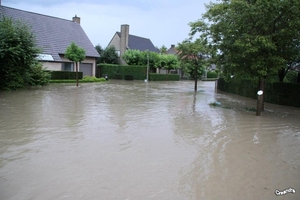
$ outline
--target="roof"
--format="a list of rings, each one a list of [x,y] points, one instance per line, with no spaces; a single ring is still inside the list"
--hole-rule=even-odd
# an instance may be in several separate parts
[[[166,54],[173,54],[175,55],[179,52],[175,49],[175,45],[173,46],[172,44],[172,47],[167,50]]]
[[[23,22],[29,26],[36,37],[37,46],[42,49],[42,53],[52,55],[54,61],[61,61],[59,54],[64,54],[67,47],[73,42],[77,45],[83,48],[86,52],[86,57],[99,57],[99,55],[95,48],[85,33],[80,24],[76,23],[72,21],[59,18],[30,12],[12,8],[3,6],[1,6],[3,16],[11,18],[14,20],[19,20]]]
[[[160,52],[153,44],[150,39],[137,36],[129,34],[128,43],[128,47],[129,49],[133,49],[143,51],[149,50],[150,51],[159,53]],[[119,32],[116,33],[121,37],[121,33]]]

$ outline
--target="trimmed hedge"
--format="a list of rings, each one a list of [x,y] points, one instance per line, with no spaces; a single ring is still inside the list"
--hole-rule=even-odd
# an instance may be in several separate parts
[[[51,80],[60,80],[65,79],[63,80],[70,79],[75,79],[76,81],[76,72],[66,71],[51,71]],[[82,79],[83,77],[83,72],[78,72],[78,79]]]
[[[115,74],[115,77],[113,78],[117,79],[121,79],[122,80],[124,76],[121,74]]]
[[[152,81],[179,81],[179,78],[180,80],[179,74],[163,74],[149,73],[149,80]]]
[[[264,98],[265,102],[276,104],[289,106],[300,107],[300,84],[294,83],[278,83],[280,82],[270,83],[266,82],[264,90]],[[257,87],[258,83],[253,80],[249,79],[234,79],[236,78],[231,79],[227,82],[222,78],[218,78],[218,89],[222,91],[256,99],[257,97]]]
[[[127,74],[125,75],[124,76],[124,80],[133,80],[133,78],[134,80],[133,75]]]
[[[207,76],[208,80],[210,78],[217,78],[218,77],[218,73],[213,71],[207,71]]]
[[[107,74],[109,79],[116,79],[135,80],[145,80],[147,75],[147,67],[145,66],[122,65],[108,64],[98,64],[97,67],[97,77],[102,77]],[[179,77],[181,77],[177,74],[163,74],[149,73],[149,80],[152,81],[179,81]]]
[[[108,78],[111,79],[121,79],[125,78],[125,75],[132,75],[134,80],[144,80],[146,77],[147,67],[145,66],[135,66],[129,65],[131,66],[125,65],[105,64],[98,64],[97,67],[97,71],[96,76],[99,77],[103,77],[104,75],[108,75]]]
[[[96,76],[97,78],[104,77],[106,74],[108,77],[108,79],[114,79],[116,74],[118,74],[118,69],[119,65],[111,64],[98,64],[96,70]]]
[[[104,78],[97,78],[95,79],[81,79],[80,78],[79,83],[84,83],[99,82],[106,82],[106,79]],[[72,79],[68,79],[64,80],[50,80],[50,83],[76,83],[76,80]]]

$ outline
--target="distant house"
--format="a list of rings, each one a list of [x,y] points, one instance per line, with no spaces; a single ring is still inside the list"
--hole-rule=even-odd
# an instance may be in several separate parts
[[[167,50],[166,54],[170,54],[177,55],[178,51],[178,49],[177,51],[174,44],[172,44],[170,48]]]
[[[116,32],[111,40],[108,45],[109,46],[114,46],[120,57],[120,64],[126,64],[126,62],[122,59],[122,55],[124,54],[126,50],[131,49],[143,51],[149,50],[150,51],[159,53],[160,52],[153,44],[150,39],[137,36],[136,36],[129,34],[129,25],[124,24],[126,25],[121,25],[121,32]]]
[[[84,49],[86,53],[86,59],[80,63],[79,67],[79,71],[83,72],[83,75],[88,75],[95,76],[96,64],[96,58],[100,56],[80,25],[80,18],[76,16],[71,20],[67,20],[63,19],[31,12],[21,10],[3,6],[2,7],[0,3],[0,16],[11,18],[14,20],[19,20],[23,22],[29,26],[36,37],[37,46],[42,49],[42,53],[38,56],[38,60],[42,62],[44,67],[49,70],[58,71],[74,71],[74,63],[70,61],[64,57],[64,53],[67,47],[73,42]]]

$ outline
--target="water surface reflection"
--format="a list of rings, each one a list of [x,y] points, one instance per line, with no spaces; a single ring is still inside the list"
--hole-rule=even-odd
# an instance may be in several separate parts
[[[299,181],[300,175],[300,109],[266,104],[266,110],[261,117],[256,117],[254,112],[244,109],[255,107],[255,101],[250,99],[215,91],[213,82],[200,82],[198,93],[193,93],[193,82],[162,82],[116,81],[112,80],[103,84],[83,84],[78,88],[68,84],[53,84],[46,87],[10,92],[0,92],[0,199],[272,199],[277,198],[274,193],[275,189],[283,190],[289,187],[296,189],[296,194],[287,194],[286,198],[299,200],[300,185]],[[217,101],[224,107],[210,107],[208,103]]]

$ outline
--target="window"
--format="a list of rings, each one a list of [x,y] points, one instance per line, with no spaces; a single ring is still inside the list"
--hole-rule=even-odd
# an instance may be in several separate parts
[[[67,63],[62,63],[62,71],[74,71],[74,64],[69,62],[65,62]]]

